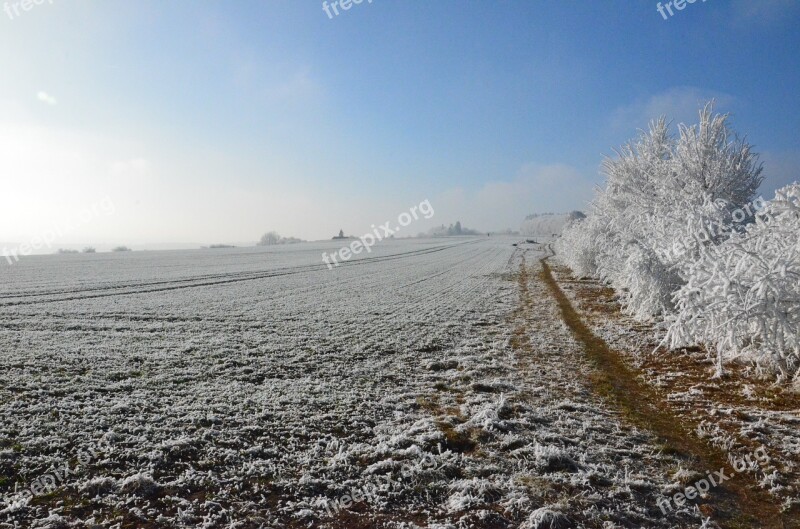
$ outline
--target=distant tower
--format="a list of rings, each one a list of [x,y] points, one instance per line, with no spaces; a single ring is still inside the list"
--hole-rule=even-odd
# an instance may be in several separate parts
[[[341,228],[338,236],[340,238],[344,238],[344,233],[342,229]]]

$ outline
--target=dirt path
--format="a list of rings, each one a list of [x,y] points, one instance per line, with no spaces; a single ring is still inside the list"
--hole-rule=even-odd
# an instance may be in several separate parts
[[[730,469],[727,454],[701,440],[675,416],[669,412],[667,406],[653,390],[639,381],[633,368],[586,326],[556,282],[547,263],[547,258],[542,258],[539,278],[547,287],[558,305],[562,318],[595,368],[589,379],[594,390],[623,414],[626,421],[655,435],[666,451],[684,460],[690,468],[703,474],[713,473],[718,469]],[[724,528],[756,527],[761,528],[774,528],[793,527],[783,521],[777,505],[748,475],[733,473],[729,480],[710,488],[707,498],[696,498],[695,502],[703,513]],[[524,293],[528,285],[520,285]]]
[[[695,508],[658,508],[675,480],[671,476],[680,471],[682,460],[674,454],[665,453],[657,438],[628,421],[618,408],[596,393],[590,379],[596,370],[585,354],[581,343],[562,320],[559,306],[541,275],[540,251],[521,249],[515,263],[519,302],[512,318],[511,346],[518,361],[512,382],[519,392],[508,397],[531,411],[526,418],[532,427],[524,435],[528,446],[512,452],[511,457],[521,455],[534,463],[520,468],[520,474],[531,483],[532,497],[541,497],[544,508],[564,515],[554,527],[596,527],[699,528],[704,519]],[[545,523],[532,523],[523,527],[551,527]]]

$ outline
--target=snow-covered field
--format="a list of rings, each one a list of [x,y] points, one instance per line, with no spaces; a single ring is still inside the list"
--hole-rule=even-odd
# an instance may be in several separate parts
[[[272,248],[31,257],[0,269],[0,527],[487,527],[698,527],[702,519],[690,508],[662,513],[657,502],[672,493],[681,462],[662,452],[649,435],[626,425],[583,381],[590,367],[536,273],[540,250],[512,246],[513,238],[494,237],[391,241],[329,272],[319,254],[339,248],[335,242]],[[530,272],[519,278],[523,258]]]

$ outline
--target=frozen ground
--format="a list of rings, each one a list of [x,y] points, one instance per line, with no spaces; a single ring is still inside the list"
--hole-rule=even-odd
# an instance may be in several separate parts
[[[330,271],[321,263],[320,252],[336,250],[336,243],[275,248],[34,257],[0,268],[0,527],[317,527],[546,528],[700,527],[701,517],[693,510],[661,512],[657,502],[671,492],[681,463],[663,453],[648,434],[629,427],[583,383],[590,368],[537,275],[539,252],[512,246],[510,238],[390,241],[370,255]],[[528,272],[519,277],[523,258]]]
[[[769,463],[756,465],[748,470],[753,483],[769,493],[780,510],[787,527],[800,527],[800,396],[786,384],[776,384],[769,374],[759,377],[748,363],[728,365],[724,378],[712,378],[715,368],[713,356],[698,348],[670,351],[657,347],[665,332],[659,326],[642,323],[620,313],[616,297],[607,287],[594,280],[574,280],[563,266],[556,271],[562,287],[594,332],[626,356],[629,364],[637,367],[640,380],[660,393],[666,407],[696,432],[696,436],[723,450],[733,458],[741,459],[759,449],[769,455]]]

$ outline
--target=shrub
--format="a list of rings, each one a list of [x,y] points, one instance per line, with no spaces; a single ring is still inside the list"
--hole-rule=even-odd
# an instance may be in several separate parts
[[[668,122],[663,117],[651,123],[648,131],[642,131],[638,138],[619,149],[616,157],[606,159],[602,166],[608,181],[592,203],[587,219],[568,226],[556,247],[563,261],[578,274],[600,278],[615,287],[620,294],[626,311],[641,320],[674,313],[673,294],[686,283],[690,267],[704,246],[717,244],[734,231],[732,213],[752,199],[761,182],[761,167],[747,142],[736,137],[729,128],[726,115],[714,114],[710,103],[699,112],[699,123],[693,126],[679,125],[677,136],[670,135]],[[707,225],[719,227],[712,236],[702,236]]]
[[[302,240],[297,238],[291,237],[286,238],[281,236],[275,231],[270,231],[262,236],[260,240],[257,244],[259,246],[266,246],[288,244],[293,244],[303,242]]]
[[[687,283],[674,294],[678,312],[669,319],[671,324],[667,337],[670,347],[677,347],[701,343],[709,344],[717,354],[717,374],[721,373],[723,361],[741,357],[755,361],[758,366],[777,371],[782,378],[800,379],[800,238],[800,184],[795,183],[778,191],[774,200],[767,203],[757,216],[755,223],[748,225],[743,233],[735,233],[722,243],[702,246],[697,259],[688,264]]]
[[[800,186],[797,182],[778,191],[773,201],[752,200],[761,182],[762,168],[747,142],[734,136],[727,124],[727,115],[714,115],[709,104],[701,111],[698,125],[680,126],[677,138],[670,135],[664,117],[656,121],[634,141],[621,148],[615,159],[607,159],[602,166],[608,180],[593,202],[586,219],[569,224],[555,246],[561,260],[578,275],[603,279],[618,291],[626,311],[641,319],[663,317],[668,329],[664,341],[671,349],[704,343],[716,356],[717,375],[721,374],[724,363],[738,358],[754,362],[758,371],[777,373],[780,379],[800,382]]]

